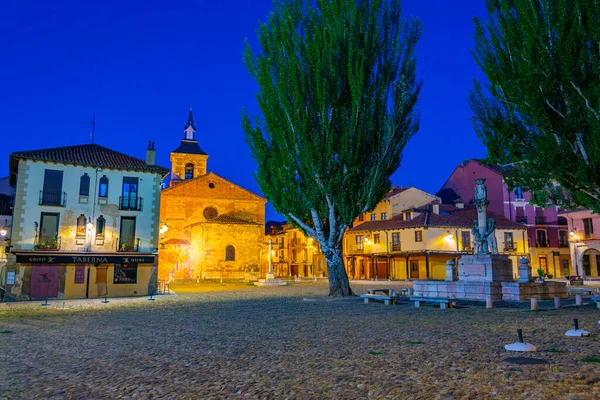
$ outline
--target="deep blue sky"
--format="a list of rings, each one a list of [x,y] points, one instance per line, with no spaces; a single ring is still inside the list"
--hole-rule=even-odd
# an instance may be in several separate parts
[[[254,115],[258,110],[254,94],[257,89],[241,62],[246,37],[257,50],[256,29],[272,9],[271,0],[221,1],[210,0],[161,2],[145,1],[38,1],[4,0],[0,17],[0,161],[0,176],[8,175],[8,155],[13,151],[79,144],[89,142],[90,126],[85,124],[96,113],[96,143],[143,158],[148,139],[156,142],[158,164],[169,167],[169,154],[180,142],[189,106],[193,107],[200,145],[209,154],[208,169],[252,191],[261,193],[252,175],[255,168],[240,125],[240,110],[246,106]],[[470,53],[473,46],[473,16],[485,17],[484,0],[404,0],[404,15],[419,17],[425,30],[418,47],[418,73],[424,84],[418,105],[421,115],[421,129],[405,148],[401,168],[391,177],[395,185],[412,185],[435,194],[462,159],[485,156],[485,149],[476,136],[470,121],[471,113],[466,100],[473,78],[483,78]],[[267,218],[277,218],[276,214],[268,207]]]

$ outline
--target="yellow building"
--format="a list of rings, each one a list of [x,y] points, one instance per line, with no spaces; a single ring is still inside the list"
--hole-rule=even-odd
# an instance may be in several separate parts
[[[458,202],[456,206],[442,205],[435,201],[423,206],[406,210],[388,220],[370,221],[351,228],[344,237],[344,253],[348,276],[352,279],[444,279],[446,261],[454,259],[458,266],[457,260],[463,255],[472,253],[473,237],[471,231],[473,223],[477,218],[477,212],[474,206],[465,206]],[[496,220],[496,239],[500,253],[509,255],[513,263],[513,272],[516,276],[518,272],[518,258],[529,254],[526,238],[526,230],[522,225],[496,214],[488,213],[489,217]]]
[[[207,170],[208,154],[201,149],[195,137],[195,127],[191,109],[184,130],[184,137],[179,147],[171,153],[171,172],[162,185],[160,219],[167,229],[162,229],[159,246],[159,279],[258,279],[264,235],[265,199]]]
[[[317,241],[307,236],[299,229],[294,227],[287,223],[268,223],[266,239],[265,244],[271,239],[272,247],[272,259],[274,272],[276,277],[284,278],[301,277],[299,278],[318,277],[327,277],[327,268],[324,254],[320,251],[320,247]],[[268,262],[268,250],[266,251],[264,262]]]

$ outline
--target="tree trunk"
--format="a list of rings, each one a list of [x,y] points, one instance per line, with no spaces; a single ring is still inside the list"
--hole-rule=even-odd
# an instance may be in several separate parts
[[[350,287],[346,271],[344,265],[342,253],[342,243],[340,243],[336,246],[332,247],[325,245],[321,245],[322,250],[326,258],[330,291],[329,292],[329,296],[336,297],[350,296],[354,295]]]

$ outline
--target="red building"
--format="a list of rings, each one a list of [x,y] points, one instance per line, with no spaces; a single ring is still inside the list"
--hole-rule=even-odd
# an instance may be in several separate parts
[[[543,208],[529,204],[531,194],[518,188],[510,189],[502,177],[502,167],[497,165],[483,165],[476,158],[464,162],[455,169],[437,194],[444,204],[451,204],[459,198],[468,204],[472,202],[474,196],[475,178],[484,178],[488,193],[489,204],[488,210],[520,223],[527,227],[531,265],[535,276],[539,267],[547,273],[557,277],[574,274],[571,268],[567,222],[566,218],[559,216],[560,208],[553,206]]]

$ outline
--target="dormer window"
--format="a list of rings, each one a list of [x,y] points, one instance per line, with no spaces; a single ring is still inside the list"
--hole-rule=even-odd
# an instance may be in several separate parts
[[[194,175],[194,166],[192,163],[188,163],[185,167],[185,172],[184,176],[185,180],[188,180],[193,179]]]

